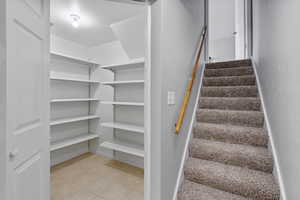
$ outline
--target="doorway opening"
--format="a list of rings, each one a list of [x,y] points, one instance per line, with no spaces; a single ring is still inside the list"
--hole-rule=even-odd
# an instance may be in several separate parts
[[[51,0],[50,21],[51,26],[50,49],[50,107],[51,187],[51,200],[115,200],[119,199],[128,200],[139,200],[144,199],[144,156],[145,130],[144,126],[145,54],[145,34],[147,26],[147,7],[145,3],[126,3],[119,1],[95,0],[89,1],[79,0]]]
[[[208,58],[210,62],[244,59],[251,57],[252,45],[252,0],[231,0],[227,1],[217,0],[208,0],[207,10],[208,36]]]

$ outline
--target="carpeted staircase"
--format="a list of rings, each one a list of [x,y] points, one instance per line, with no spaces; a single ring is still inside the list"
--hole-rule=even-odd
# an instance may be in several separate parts
[[[200,100],[196,118],[197,122],[194,128],[193,134],[193,138],[190,144],[190,156],[185,164],[184,179],[177,198],[179,200],[244,200],[248,199],[259,200],[276,200],[280,199],[279,187],[275,182],[272,174],[273,168],[273,159],[271,153],[267,150],[268,140],[268,136],[264,126],[264,115],[261,109],[261,102],[259,98],[255,75],[250,60],[236,61],[206,64],[206,66]]]

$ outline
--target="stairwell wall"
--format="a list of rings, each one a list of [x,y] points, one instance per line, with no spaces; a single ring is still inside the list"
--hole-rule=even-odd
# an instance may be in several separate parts
[[[151,59],[151,125],[151,153],[152,157],[151,164],[152,174],[156,175],[152,180],[152,191],[159,191],[150,199],[161,200],[171,200],[175,188],[186,141],[188,134],[188,125],[191,121],[192,109],[187,112],[186,119],[181,132],[178,136],[175,133],[175,125],[185,92],[191,73],[195,57],[196,50],[200,36],[205,20],[204,10],[205,6],[204,0],[164,0],[162,1],[157,1],[153,4],[151,13],[152,17],[151,38],[152,42]],[[168,105],[167,101],[168,91],[176,92],[175,105]],[[195,98],[192,98],[191,104],[195,104]]]
[[[291,200],[295,200],[299,199],[300,193],[299,189],[300,179],[300,159],[299,155],[300,137],[299,133],[300,115],[300,80],[299,76],[300,72],[300,63],[299,56],[300,48],[299,41],[300,29],[299,12],[300,2],[295,0],[253,0],[253,54],[254,60],[257,66],[257,73],[259,78],[271,129],[275,148],[277,153],[279,169],[282,176],[282,181],[286,195],[285,199]]]
[[[6,179],[7,181],[6,174],[6,164],[5,166],[7,153],[6,151],[7,147],[6,146],[6,102],[7,104],[5,92],[6,94],[6,37],[6,1],[0,1],[0,95],[0,149],[0,199],[6,199],[5,193],[6,189]]]

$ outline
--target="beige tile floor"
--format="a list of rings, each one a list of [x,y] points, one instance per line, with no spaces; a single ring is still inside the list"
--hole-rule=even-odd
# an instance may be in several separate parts
[[[144,190],[143,170],[117,161],[112,160],[102,156],[94,155],[89,153],[76,158],[53,167],[51,170],[52,200],[143,200]]]

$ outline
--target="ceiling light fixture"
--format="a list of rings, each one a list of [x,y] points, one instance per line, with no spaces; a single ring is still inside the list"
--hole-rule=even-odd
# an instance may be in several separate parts
[[[72,21],[72,25],[74,28],[78,28],[79,26],[80,16],[75,14],[71,14],[70,16]]]

